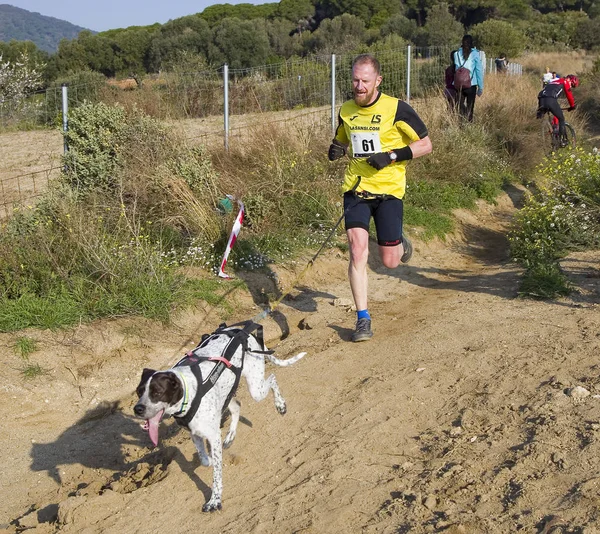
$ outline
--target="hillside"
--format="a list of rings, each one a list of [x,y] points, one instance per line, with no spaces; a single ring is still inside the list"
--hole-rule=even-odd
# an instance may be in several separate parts
[[[0,4],[0,41],[9,42],[13,40],[23,41],[28,40],[34,42],[38,48],[49,53],[55,52],[61,39],[75,39],[84,28],[56,18],[43,15],[6,4]]]

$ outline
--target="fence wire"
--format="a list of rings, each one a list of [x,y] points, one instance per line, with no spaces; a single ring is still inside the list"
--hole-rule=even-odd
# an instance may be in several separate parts
[[[331,118],[332,106],[338,107],[351,96],[351,65],[355,54],[335,55],[335,87],[332,88],[332,56],[314,56],[253,68],[228,70],[228,104],[229,130],[225,133],[225,121],[212,121],[213,127],[200,133],[188,133],[187,140],[198,143],[217,142],[228,135],[235,139],[251,139],[257,128],[251,124],[294,120],[300,123],[310,121],[325,125]],[[142,84],[119,84],[115,81],[68,84],[68,106],[69,112],[86,102],[104,102],[138,108],[150,116],[163,120],[200,119],[225,115],[224,68],[200,72],[170,72],[148,77]],[[408,47],[403,49],[380,51],[374,54],[380,62],[383,79],[380,87],[383,92],[401,99],[418,98],[444,87],[444,69],[450,64],[451,47]],[[62,123],[62,86],[58,85],[19,99],[0,101],[0,130],[39,127],[59,127]],[[55,167],[0,179],[0,206],[7,215],[18,204],[40,195],[48,186],[48,181],[59,172]],[[286,111],[282,116],[259,120],[251,115]],[[488,71],[495,72],[493,60],[488,61],[482,52],[483,64]],[[509,74],[522,74],[519,64],[509,64]],[[24,168],[31,162],[23,162]]]

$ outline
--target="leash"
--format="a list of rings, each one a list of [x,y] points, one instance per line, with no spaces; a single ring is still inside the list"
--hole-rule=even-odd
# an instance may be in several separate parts
[[[348,211],[357,205],[360,200],[358,200],[353,204],[348,206],[344,211],[318,250],[299,274],[290,285],[290,289],[284,293],[268,307],[260,312],[250,320],[254,322],[257,322],[265,318],[275,310],[283,300],[286,297],[290,294],[292,290],[300,281],[314,264],[314,263],[338,228]],[[361,181],[361,176],[357,176],[357,180],[353,186],[348,192],[351,192],[358,196],[356,190]]]
[[[357,180],[353,186],[348,192],[354,193],[358,199],[355,203],[348,206],[344,211],[318,250],[299,274],[293,281],[289,288],[294,288],[306,274],[309,268],[313,266],[316,260],[323,250],[341,223],[348,211],[357,205],[360,201],[360,197],[356,192],[356,190],[361,181],[361,176],[357,176]],[[286,296],[287,297],[291,292],[293,290],[291,289],[284,293],[268,307],[264,309],[249,320],[250,322],[257,323],[266,318],[269,314],[273,313]],[[194,337],[190,336],[186,340],[181,346],[180,349],[186,346]]]

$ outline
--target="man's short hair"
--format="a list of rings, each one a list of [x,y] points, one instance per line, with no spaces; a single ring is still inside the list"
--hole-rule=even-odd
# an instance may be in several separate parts
[[[378,77],[380,75],[381,69],[379,61],[371,54],[361,54],[356,57],[353,61],[352,66],[352,71],[356,65],[371,64]]]

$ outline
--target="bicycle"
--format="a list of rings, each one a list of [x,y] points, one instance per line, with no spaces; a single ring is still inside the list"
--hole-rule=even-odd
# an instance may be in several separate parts
[[[565,121],[565,134],[563,140],[560,136],[558,126],[558,119],[548,110],[546,110],[542,118],[542,135],[545,146],[550,146],[551,150],[555,150],[566,147],[574,148],[576,145],[576,133],[573,127],[569,123]],[[565,110],[568,108],[563,108],[561,109]]]

